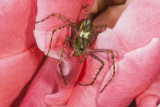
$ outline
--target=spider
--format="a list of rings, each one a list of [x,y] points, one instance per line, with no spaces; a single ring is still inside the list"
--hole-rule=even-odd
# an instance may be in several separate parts
[[[115,75],[115,67],[114,54],[112,50],[106,49],[89,49],[90,46],[95,42],[97,37],[96,38],[93,34],[95,29],[100,28],[107,28],[107,25],[101,25],[93,26],[92,22],[90,21],[92,20],[87,17],[88,10],[88,6],[90,5],[87,5],[82,8],[83,9],[85,9],[85,16],[83,20],[82,20],[77,24],[62,16],[58,14],[54,13],[45,18],[41,20],[36,22],[36,24],[44,21],[54,16],[59,18],[68,22],[69,23],[65,25],[53,30],[52,33],[50,42],[48,51],[46,56],[48,56],[49,52],[51,48],[52,39],[54,34],[56,31],[66,27],[71,26],[71,38],[70,36],[66,36],[64,44],[59,61],[59,66],[61,74],[65,84],[67,85],[65,78],[63,74],[62,67],[62,60],[66,46],[67,42],[69,42],[70,47],[73,51],[70,53],[70,57],[74,54],[75,56],[80,57],[84,55],[84,58],[80,61],[81,63],[84,62],[87,56],[88,55],[95,59],[101,63],[101,65],[96,75],[90,83],[84,84],[83,84],[76,82],[75,83],[82,86],[86,86],[93,85],[97,78],[104,66],[104,61],[97,56],[92,53],[95,52],[106,52],[111,54],[113,69],[113,74],[112,76],[102,89],[100,92],[104,92],[103,91],[105,88],[111,81]],[[98,35],[97,32],[96,35]]]

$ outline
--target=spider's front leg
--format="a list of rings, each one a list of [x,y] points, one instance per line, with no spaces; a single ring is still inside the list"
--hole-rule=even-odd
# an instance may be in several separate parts
[[[85,9],[85,18],[84,18],[86,21],[88,12],[88,7],[89,5],[88,4],[81,9]]]
[[[52,33],[50,41],[49,48],[46,56],[50,55],[49,54],[49,50],[50,51],[53,38],[54,33],[58,30],[59,30],[68,26],[70,26],[70,24],[66,24],[68,25],[65,25],[53,30]]]
[[[66,21],[70,24],[73,25],[71,24],[75,24],[75,23],[66,18],[65,18],[62,16],[58,14],[54,13],[46,17],[41,20],[36,22],[36,24],[44,21],[54,16]]]
[[[56,32],[56,31],[66,27],[69,26],[74,26],[77,24],[73,22],[68,19],[63,17],[64,16],[62,16],[58,14],[54,13],[46,17],[41,20],[36,22],[36,24],[44,21],[54,16],[58,17],[59,18],[68,22],[70,24],[67,24],[58,28],[54,29],[52,32],[52,33],[51,37],[48,51],[46,56],[50,55],[49,54],[49,50],[50,51],[53,37],[54,32]]]
[[[62,59],[64,54],[64,51],[66,47],[67,43],[70,39],[70,37],[68,36],[66,36],[63,48],[63,50],[62,50],[59,62],[59,66],[62,77],[66,85],[67,85],[67,84],[64,77],[61,64],[62,63]]]

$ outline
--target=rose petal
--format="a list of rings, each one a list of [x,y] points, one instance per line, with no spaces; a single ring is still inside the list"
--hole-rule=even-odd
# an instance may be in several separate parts
[[[141,0],[143,1],[134,0],[128,7],[120,18],[117,24],[114,29],[114,31],[117,36],[122,47],[122,50],[119,49],[119,60],[122,59],[124,60],[124,64],[118,63],[118,71],[117,77],[114,78],[114,81],[117,81],[118,84],[112,81],[110,86],[108,86],[102,94],[99,94],[98,102],[99,106],[113,106],[115,107],[120,105],[127,106],[128,106],[132,99],[139,94],[154,81],[154,79],[158,74],[158,65],[155,64],[155,62],[159,63],[158,57],[159,50],[156,50],[159,48],[157,42],[157,45],[150,46],[150,44],[155,43],[156,44],[156,40],[154,40],[149,44],[150,41],[155,37],[160,37],[159,26],[160,22],[159,19],[160,17],[156,14],[159,14],[158,7],[160,6],[160,2],[158,0],[153,2],[151,1],[147,1]],[[134,54],[130,52],[130,57],[127,57],[130,59],[124,58],[123,54],[139,47],[147,46],[147,43],[150,48],[148,51],[144,49],[137,51],[135,50]],[[115,49],[113,46],[115,47],[120,46],[116,45],[110,45],[111,41],[106,39],[107,47],[109,47]],[[143,68],[140,69],[146,69],[146,72],[141,71],[138,66],[137,69],[135,64],[139,64],[139,66]],[[148,70],[148,66],[153,66],[153,73],[149,68]],[[124,76],[130,80],[127,80],[122,82],[121,79],[123,80]],[[141,59],[146,64],[142,66]],[[133,62],[131,63],[133,64],[127,66],[128,62]],[[126,72],[130,72],[130,76],[129,74],[127,76]],[[131,80],[132,79],[135,80],[136,77],[137,81],[132,81]],[[139,83],[140,84],[139,86],[135,86]],[[137,54],[138,55],[140,56],[136,58]],[[113,93],[110,95],[111,92],[115,92]],[[106,80],[107,78],[109,76],[106,76]],[[135,84],[131,86],[130,87],[131,84]],[[151,62],[149,63],[146,62]],[[141,76],[138,75],[143,75]],[[122,76],[121,78],[119,77]],[[145,79],[143,80],[140,79]],[[107,82],[102,82],[105,83]],[[108,98],[109,95],[109,100]],[[132,57],[132,61],[131,60]]]
[[[32,48],[31,49],[19,54],[13,56],[7,57],[3,59],[0,60],[0,87],[1,85],[0,92],[0,105],[1,107],[5,107],[10,106],[10,105],[19,94],[22,89],[25,85],[31,78],[33,74],[34,74],[40,63],[43,57],[43,54],[39,51],[37,47],[36,46]]]
[[[32,1],[33,0],[23,0],[23,2],[18,0],[8,1],[10,0],[6,0],[4,1],[0,1],[0,31],[0,61],[0,87],[1,85],[0,92],[0,106],[5,107],[11,106],[11,102],[12,104],[15,99],[18,96],[22,89],[31,78],[35,72],[39,65],[43,57],[43,55],[38,49],[35,45],[35,40],[33,34],[34,25],[36,12],[36,0]]]
[[[158,104],[160,104],[160,74],[158,77],[150,87],[141,94],[137,96],[139,97],[136,98],[137,106],[140,107],[158,107]]]
[[[160,72],[159,73],[160,69],[158,64],[157,66],[156,63],[160,63],[159,57],[160,57],[159,53],[160,51],[160,39],[153,39],[150,44],[149,44],[142,48],[129,52],[125,54],[123,59],[119,61],[116,67],[116,75],[112,81],[110,85],[107,86],[103,93],[99,94],[99,97],[97,98],[99,106],[105,107],[106,105],[110,107],[114,106],[115,107],[119,107],[117,106],[121,105],[125,107],[129,105],[134,98],[135,97],[147,88],[155,79]],[[108,78],[111,74],[112,73],[107,73],[105,80],[104,80],[102,85],[101,88],[107,83],[108,79]],[[112,69],[109,71],[112,72]]]
[[[48,95],[45,96],[45,100],[48,105],[52,105],[57,106],[65,105],[70,97],[72,92],[73,88],[69,88],[71,89],[63,89],[59,91],[59,92],[54,94]]]
[[[34,18],[36,14],[36,4],[35,6],[36,0],[23,0],[23,2],[18,0],[14,0],[10,1],[8,0],[4,0],[6,1],[0,1],[0,40],[0,58],[9,56],[25,51],[25,50],[30,48],[34,46],[32,45],[35,45],[35,40],[33,34],[34,24],[35,20]]]
[[[54,74],[53,72],[55,61],[53,58],[47,58],[41,68],[31,84],[21,104],[21,107],[47,107],[46,103],[44,101],[44,96],[51,93],[56,92],[57,88],[57,87],[54,80]]]
[[[160,22],[160,16],[157,14],[160,14],[160,11],[158,11],[160,4],[159,0],[152,1],[148,0],[144,0],[138,1],[140,0],[133,0],[135,1],[131,2],[127,9],[125,10],[114,28],[114,31],[115,33],[118,37],[120,42],[122,42],[125,52],[130,51],[139,47],[142,47],[149,43],[152,39],[153,38],[159,38],[160,36],[160,32],[159,28]]]

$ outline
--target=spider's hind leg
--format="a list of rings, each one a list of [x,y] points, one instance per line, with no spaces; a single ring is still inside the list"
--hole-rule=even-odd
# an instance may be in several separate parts
[[[113,71],[113,75],[112,76],[102,89],[100,92],[102,93],[106,87],[107,85],[108,87],[108,85],[112,80],[115,75],[115,67],[114,54],[112,50],[106,49],[92,49],[94,50],[90,50],[90,52],[106,52],[111,54],[112,63],[113,69],[112,67]]]
[[[83,63],[87,57],[86,53],[84,57],[80,62],[81,63]]]
[[[62,65],[60,64],[62,64],[62,60],[64,53],[67,43],[70,39],[70,37],[68,36],[66,36],[63,48],[63,50],[62,50],[59,62],[59,66],[62,77],[66,85],[67,85],[66,81],[64,77],[62,69]]]
[[[101,63],[101,65],[97,73],[96,74],[96,75],[93,80],[89,83],[85,84],[83,84],[76,82],[75,83],[79,85],[86,86],[93,85],[98,76],[103,68],[104,64],[104,61],[102,60],[97,56],[91,53],[88,53],[88,55],[89,55]]]
[[[111,54],[113,69],[113,74],[109,81],[108,81],[100,92],[102,93],[107,85],[109,84],[115,75],[115,65],[114,58],[114,54],[112,50],[104,49],[92,49],[94,50],[89,50],[89,53],[88,54],[95,59],[101,63],[101,65],[97,73],[96,74],[96,75],[93,80],[89,83],[87,84],[76,83],[78,82],[75,83],[79,85],[86,86],[93,85],[95,81],[100,73],[104,66],[104,61],[102,60],[97,56],[91,53],[92,52],[107,52]]]

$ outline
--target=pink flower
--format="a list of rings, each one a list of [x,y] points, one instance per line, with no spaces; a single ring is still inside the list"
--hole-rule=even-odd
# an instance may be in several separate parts
[[[35,20],[37,21],[55,12],[75,22],[84,18],[84,12],[81,7],[89,3],[89,11],[93,5],[93,1],[89,0],[84,1],[80,0],[63,0],[59,1],[53,0],[40,0],[36,1],[30,0],[25,0],[21,1],[16,0],[12,1],[0,1],[0,37],[1,35],[0,50],[0,107],[16,106],[20,105],[22,107],[47,107],[50,105],[55,107],[67,105],[67,107],[112,107],[127,107],[135,97],[136,99],[137,106],[142,107],[155,107],[159,104],[160,98],[160,43],[160,19],[159,12],[160,0],[140,0],[135,0],[129,4],[118,20],[118,16],[112,24],[106,21],[110,20],[106,14],[101,14],[94,22],[94,24],[98,24],[109,23],[109,27],[113,27],[112,29],[108,28],[102,33],[100,33],[95,44],[94,49],[111,49],[115,52],[116,70],[116,75],[101,94],[100,91],[112,75],[112,66],[110,56],[110,54],[104,53],[93,53],[105,61],[105,65],[94,85],[85,87],[83,86],[75,85],[73,82],[77,80],[81,83],[88,83],[93,79],[100,65],[100,63],[94,59],[88,56],[85,63],[80,64],[79,58],[73,56],[70,60],[68,57],[70,51],[69,47],[66,48],[65,55],[63,59],[64,65],[63,69],[68,85],[65,85],[59,71],[58,62],[63,45],[65,37],[70,34],[70,28],[68,27],[58,31],[54,34],[52,47],[49,56],[41,66],[40,64],[45,55],[41,51],[47,52],[52,30],[67,23],[64,21],[54,17],[43,22],[35,25]],[[36,39],[35,42],[34,35]]]

